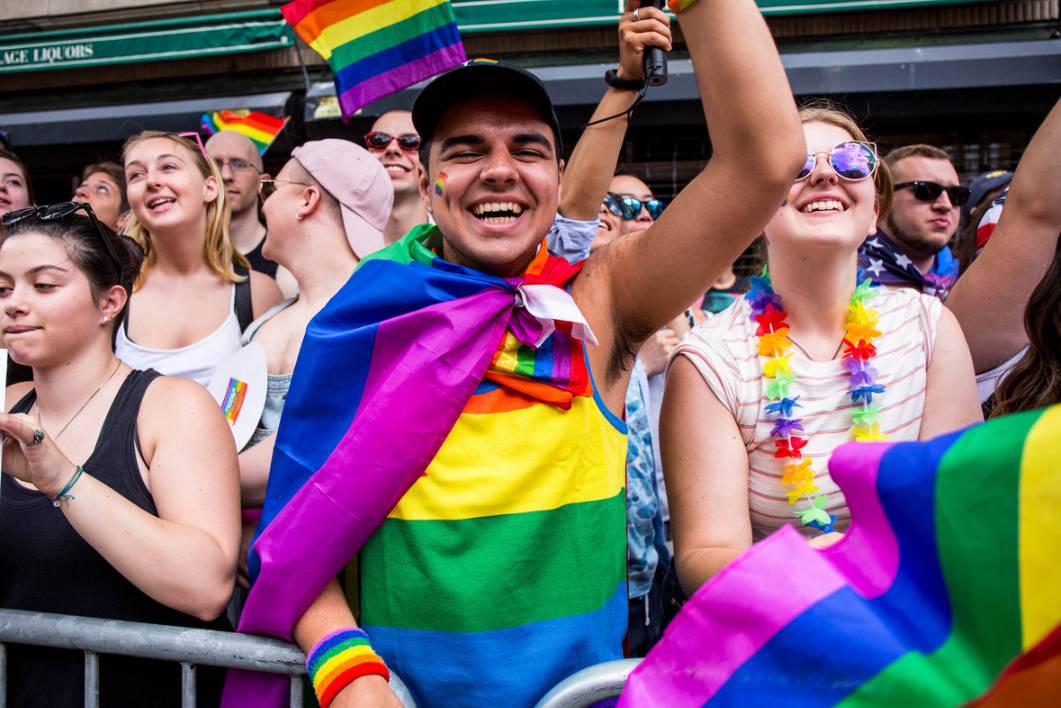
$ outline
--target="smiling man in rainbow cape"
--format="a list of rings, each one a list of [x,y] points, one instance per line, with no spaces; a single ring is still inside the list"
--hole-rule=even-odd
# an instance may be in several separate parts
[[[575,267],[548,253],[542,242],[557,213],[562,170],[559,124],[543,84],[527,72],[493,62],[473,62],[442,75],[421,91],[413,110],[414,123],[423,141],[421,187],[437,226],[421,226],[368,260],[308,328],[278,435],[265,508],[250,560],[254,580],[239,630],[295,639],[307,652],[309,673],[322,705],[395,705],[386,680],[391,669],[405,681],[419,705],[532,705],[556,682],[589,665],[621,657],[626,621],[623,403],[633,356],[645,338],[681,312],[760,233],[806,156],[799,121],[775,46],[753,0],[685,0],[679,17],[695,68],[713,146],[711,162],[649,230],[615,242]],[[226,688],[226,706],[279,705],[286,697],[286,682],[235,673]]]

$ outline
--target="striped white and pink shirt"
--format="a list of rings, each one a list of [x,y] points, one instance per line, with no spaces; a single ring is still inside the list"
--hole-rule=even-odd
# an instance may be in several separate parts
[[[715,396],[734,416],[749,455],[749,505],[754,540],[760,540],[786,523],[797,523],[794,510],[807,504],[789,505],[781,478],[785,460],[774,458],[775,445],[770,435],[775,416],[763,412],[769,401],[763,397],[762,361],[757,354],[758,341],[747,301],[741,298],[728,308],[692,330],[673,354],[687,357],[694,364]],[[879,313],[878,355],[873,362],[887,391],[873,402],[881,404],[880,429],[894,441],[917,440],[920,431],[928,368],[942,306],[939,300],[910,289],[883,287],[871,304]],[[812,361],[794,347],[790,365],[797,379],[793,392],[803,407],[796,409],[809,441],[802,453],[812,458],[816,483],[828,497],[827,511],[836,515],[838,530],[845,530],[851,517],[842,493],[827,473],[827,461],[833,450],[852,439],[850,413],[854,405],[849,396],[848,377],[840,357],[825,362]],[[812,529],[802,528],[805,535],[817,534]]]

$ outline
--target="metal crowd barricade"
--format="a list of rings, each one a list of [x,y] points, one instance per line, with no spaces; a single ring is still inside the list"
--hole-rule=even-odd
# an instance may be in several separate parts
[[[226,632],[15,610],[0,609],[0,708],[6,708],[7,663],[5,643],[16,643],[82,651],[85,657],[85,708],[97,708],[99,703],[99,654],[123,655],[179,662],[182,669],[182,708],[195,708],[195,669],[199,664],[285,674],[290,677],[290,708],[302,708],[305,655],[295,646],[275,639]],[[403,682],[392,672],[391,687],[405,707],[415,708],[415,703]]]
[[[579,671],[558,684],[538,702],[535,708],[585,708],[600,700],[619,696],[631,672],[640,663],[640,659],[623,659],[598,664]]]

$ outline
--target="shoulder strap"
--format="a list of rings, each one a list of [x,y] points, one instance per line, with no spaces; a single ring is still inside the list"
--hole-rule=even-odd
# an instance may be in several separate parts
[[[240,264],[234,262],[234,269],[237,275],[245,276],[245,280],[235,284],[235,302],[234,306],[241,333],[254,321],[253,312],[250,274],[249,270]]]

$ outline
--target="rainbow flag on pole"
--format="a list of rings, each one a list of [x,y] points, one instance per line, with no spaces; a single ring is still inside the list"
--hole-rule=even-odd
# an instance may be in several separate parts
[[[275,117],[264,113],[244,110],[226,110],[204,113],[201,117],[201,124],[204,131],[210,135],[223,130],[230,130],[238,132],[249,138],[256,146],[260,154],[264,154],[269,147],[284,127],[289,119]]]
[[[1061,470],[1061,410],[1061,406],[1014,415],[921,443],[879,444],[852,443],[838,449],[830,461],[830,472],[845,493],[854,519],[845,538],[827,550],[815,552],[791,526],[782,529],[735,560],[694,595],[627,683],[619,707],[729,705],[766,706],[947,706],[960,705],[986,694],[980,705],[1038,705],[1061,690]]]
[[[284,17],[304,41],[320,54],[333,71],[338,99],[344,117],[352,115],[364,105],[463,63],[466,59],[452,8],[448,0],[293,0],[281,8]]]

